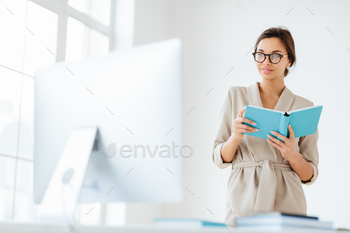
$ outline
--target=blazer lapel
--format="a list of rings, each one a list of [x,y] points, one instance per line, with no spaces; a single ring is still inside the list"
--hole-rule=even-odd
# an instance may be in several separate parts
[[[255,83],[249,86],[248,85],[247,92],[249,105],[251,105],[259,107],[263,107],[260,95],[258,84],[258,82],[255,82]]]
[[[285,85],[285,87],[281,95],[280,96],[278,101],[274,109],[275,110],[286,112],[291,110],[291,107],[294,101],[294,95]]]

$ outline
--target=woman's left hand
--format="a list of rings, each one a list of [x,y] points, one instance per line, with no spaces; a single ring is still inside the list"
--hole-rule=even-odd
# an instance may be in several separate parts
[[[281,151],[283,157],[288,160],[293,159],[293,158],[296,154],[295,143],[296,142],[293,129],[292,129],[291,125],[288,125],[288,128],[290,133],[290,137],[288,138],[281,134],[277,132],[273,131],[271,133],[284,141],[284,142],[270,135],[267,135],[269,139],[267,139],[268,142],[275,147]]]

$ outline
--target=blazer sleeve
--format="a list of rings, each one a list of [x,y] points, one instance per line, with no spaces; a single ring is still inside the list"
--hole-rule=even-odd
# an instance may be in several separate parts
[[[310,163],[313,169],[313,175],[310,180],[306,181],[302,181],[303,184],[309,185],[313,184],[316,180],[318,176],[319,171],[318,173],[319,155],[317,145],[319,134],[318,128],[317,127],[316,133],[309,135],[304,136],[300,138],[299,143],[299,153],[302,157],[305,160]]]
[[[213,162],[221,169],[223,169],[233,164],[231,163],[233,162],[224,162],[221,155],[221,149],[224,143],[228,140],[231,135],[231,127],[233,123],[232,106],[232,93],[230,89],[229,89],[222,102],[221,111],[220,109],[219,117],[219,121],[218,128],[216,136],[214,143],[212,155]]]

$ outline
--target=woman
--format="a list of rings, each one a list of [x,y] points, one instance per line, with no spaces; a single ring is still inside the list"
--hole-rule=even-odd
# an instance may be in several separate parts
[[[255,128],[243,124],[243,121],[254,125],[252,121],[243,117],[246,105],[252,105],[282,111],[289,111],[312,106],[312,102],[302,97],[293,94],[284,84],[284,78],[289,72],[288,68],[292,66],[296,60],[294,42],[290,32],[286,29],[279,27],[266,29],[259,37],[255,45],[253,54],[258,71],[262,78],[261,82],[257,82],[247,87],[233,86],[229,89],[224,99],[219,118],[219,126],[212,154],[213,162],[221,169],[231,166],[232,168],[228,182],[228,190],[226,200],[226,214],[225,223],[230,226],[235,226],[235,218],[249,215],[254,212],[269,211],[277,211],[289,213],[306,215],[307,209],[305,196],[302,188],[302,184],[310,185],[315,182],[318,175],[318,164],[319,158],[317,146],[318,136],[318,128],[315,134],[295,138],[293,130],[289,125],[290,137],[285,137],[276,132],[272,134],[281,138],[285,143],[273,137],[265,139],[242,134],[242,132],[254,132]]]

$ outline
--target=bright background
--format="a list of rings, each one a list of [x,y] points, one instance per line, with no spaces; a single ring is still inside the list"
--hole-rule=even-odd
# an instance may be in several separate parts
[[[308,214],[318,216],[322,220],[335,222],[335,227],[349,227],[350,191],[350,177],[348,143],[350,126],[346,122],[350,112],[348,102],[350,98],[348,66],[350,54],[350,32],[349,1],[295,1],[291,2],[271,1],[195,0],[56,0],[48,1],[2,0],[0,6],[0,221],[38,222],[40,207],[32,204],[33,142],[33,75],[36,68],[50,65],[58,61],[75,61],[84,57],[105,54],[109,51],[155,42],[176,37],[183,40],[183,54],[184,112],[192,111],[184,117],[184,143],[193,146],[193,156],[185,160],[185,201],[180,204],[136,204],[116,203],[105,205],[96,204],[81,205],[77,214],[80,221],[87,224],[105,223],[115,225],[127,223],[150,223],[154,217],[193,217],[223,222],[227,181],[230,169],[221,170],[213,164],[211,156],[218,125],[218,116],[224,96],[228,88],[233,85],[246,86],[261,80],[251,54],[255,41],[262,31],[273,26],[285,26],[292,32],[296,46],[297,63],[285,79],[285,83],[294,93],[324,106],[319,126],[320,137],[318,145],[320,157],[319,177],[313,185],[304,187],[308,205]]]

